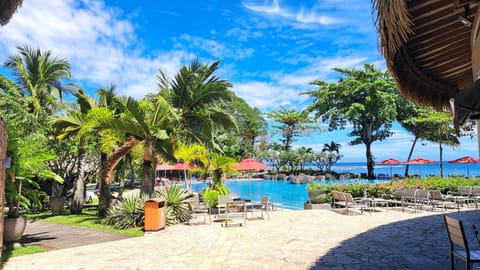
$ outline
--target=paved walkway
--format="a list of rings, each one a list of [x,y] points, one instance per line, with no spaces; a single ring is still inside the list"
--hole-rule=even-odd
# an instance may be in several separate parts
[[[139,237],[62,249],[42,253],[11,258],[3,269],[191,269],[440,269],[449,269],[448,242],[440,212],[405,213],[394,210],[369,214],[348,216],[327,210],[312,210],[310,211],[278,211],[270,213],[270,219],[248,221],[246,227],[222,228],[219,223],[190,225],[176,225],[155,233],[146,233],[144,237]],[[447,214],[480,223],[480,211],[466,211],[458,213],[451,212]],[[197,221],[204,221],[200,216]]]
[[[49,249],[61,249],[87,245],[130,238],[129,236],[116,233],[93,229],[45,222],[37,221],[29,221],[27,225],[26,230],[20,242],[25,245],[37,245]]]

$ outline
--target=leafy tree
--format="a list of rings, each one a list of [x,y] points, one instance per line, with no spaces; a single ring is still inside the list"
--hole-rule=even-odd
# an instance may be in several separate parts
[[[282,106],[278,111],[273,111],[267,114],[267,116],[279,124],[277,125],[273,125],[273,128],[279,130],[282,135],[283,150],[287,151],[291,151],[292,144],[297,138],[309,130],[315,129],[317,128],[309,124],[314,124],[314,120],[308,116],[308,111],[299,112],[295,110],[288,110]]]
[[[227,81],[219,78],[213,74],[218,68],[220,62],[216,61],[210,65],[203,65],[199,60],[195,60],[188,66],[182,67],[172,81],[163,70],[157,77],[159,89],[159,95],[163,97],[171,107],[176,117],[173,118],[173,129],[172,136],[186,144],[189,144],[198,142],[204,144],[209,148],[214,148],[221,149],[215,141],[217,130],[222,129],[226,130],[237,129],[236,122],[232,115],[225,110],[225,106],[231,102],[233,93],[227,89],[232,85]],[[149,95],[150,98],[155,95]]]
[[[453,116],[450,114],[441,112],[437,112],[430,110],[420,112],[418,117],[410,119],[417,124],[417,126],[423,127],[420,137],[433,142],[437,142],[439,145],[439,153],[440,173],[440,177],[443,177],[443,145],[458,146],[460,143],[456,135],[454,127],[452,126],[453,120]]]
[[[326,157],[327,162],[326,167],[325,166],[326,171],[331,171],[331,169],[332,165],[338,161],[342,156],[339,151],[341,147],[341,145],[332,141],[331,140],[330,144],[324,144],[324,146],[322,150],[322,153],[326,153],[325,157]]]
[[[354,139],[349,143],[352,145],[365,144],[368,174],[369,179],[375,178],[374,171],[374,159],[371,149],[372,142],[381,141],[390,136],[392,123],[396,118],[395,95],[398,94],[393,80],[388,71],[383,72],[366,63],[363,69],[345,69],[335,68],[341,75],[337,83],[329,83],[322,81],[315,81],[311,84],[318,86],[318,90],[303,93],[308,95],[314,99],[313,104],[309,107],[309,111],[314,111],[317,118],[329,123],[329,130],[343,129],[349,124],[353,125],[352,130],[348,135]]]
[[[249,156],[254,156],[255,144],[259,137],[266,134],[266,122],[259,109],[250,107],[244,100],[238,97],[234,96],[232,102],[224,109],[228,112],[236,119],[238,126],[238,131],[234,130],[226,131],[217,138],[220,142],[223,151],[228,155],[236,158],[239,160]]]
[[[312,162],[314,153],[312,149],[313,148],[307,148],[302,146],[295,151],[298,157],[300,171],[304,171],[306,167],[306,164]]]
[[[327,153],[322,151],[318,152],[314,152],[312,159],[312,161],[321,173],[323,173],[329,171],[328,169],[327,171],[327,166],[329,165],[328,160]]]
[[[62,79],[71,79],[70,69],[70,65],[66,60],[57,58],[52,55],[51,51],[42,51],[39,49],[34,49],[28,46],[18,47],[18,55],[10,56],[4,64],[4,66],[13,70],[19,86],[21,88],[23,95],[28,96],[30,110],[37,118],[43,109],[48,114],[54,113],[58,107],[57,100],[62,98],[62,92],[73,92],[72,88],[62,87],[61,83]]]

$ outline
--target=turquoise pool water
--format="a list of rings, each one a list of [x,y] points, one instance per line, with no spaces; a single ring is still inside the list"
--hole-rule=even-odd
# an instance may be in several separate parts
[[[285,208],[296,210],[303,209],[303,205],[308,199],[306,188],[306,184],[292,184],[288,181],[277,180],[279,181],[254,179],[252,180],[229,180],[225,182],[225,184],[231,192],[243,199],[250,199],[254,201],[260,201],[263,195],[269,195],[271,202],[280,204]],[[363,183],[370,184],[388,182],[388,180],[356,180],[334,180],[316,181],[320,183],[324,183],[328,185],[335,184]],[[200,192],[208,185],[205,183],[196,183],[191,185],[194,192]]]

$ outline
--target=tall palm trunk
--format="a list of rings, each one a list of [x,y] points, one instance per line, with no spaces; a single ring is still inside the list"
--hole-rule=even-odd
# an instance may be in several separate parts
[[[440,165],[440,177],[442,178],[444,177],[443,170],[443,149],[442,142],[441,139],[439,143]]]
[[[407,159],[407,162],[410,161],[411,158],[415,147],[416,145],[416,143],[419,138],[418,136],[415,136]],[[409,165],[410,164],[406,164],[405,169],[404,177],[408,177]]]
[[[85,201],[85,170],[84,161],[86,156],[85,149],[81,143],[78,151],[77,170],[77,178],[75,182],[73,199],[70,206],[70,212],[73,214],[78,214],[82,213],[82,209]]]
[[[154,191],[154,182],[153,184],[154,179],[152,176],[152,146],[150,141],[149,140],[145,140],[144,154],[143,167],[143,179],[142,184],[141,193],[147,195],[152,195]]]
[[[111,204],[111,193],[109,185],[107,182],[107,154],[105,153],[101,153],[100,160],[101,164],[101,168],[99,174],[100,192],[98,210],[98,216],[102,217],[106,215],[107,211]]]

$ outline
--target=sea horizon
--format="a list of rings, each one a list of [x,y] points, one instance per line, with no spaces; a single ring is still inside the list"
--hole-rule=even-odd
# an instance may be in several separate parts
[[[443,175],[446,176],[480,176],[480,163],[466,164],[456,164],[448,163],[448,161],[442,162],[443,168]],[[339,162],[331,166],[333,171],[341,174],[344,173],[351,173],[356,174],[367,173],[367,162]],[[418,175],[422,177],[433,175],[440,176],[440,164],[437,160],[435,164],[409,164],[409,175]],[[383,174],[386,175],[398,175],[403,176],[405,172],[405,164],[389,165],[385,165],[375,164],[374,171],[375,175]],[[309,164],[307,167],[315,169],[315,165]]]

